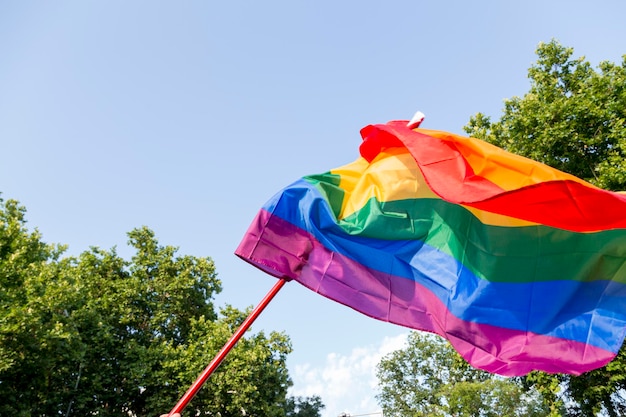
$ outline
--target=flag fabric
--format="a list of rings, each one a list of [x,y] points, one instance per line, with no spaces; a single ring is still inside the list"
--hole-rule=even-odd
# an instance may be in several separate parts
[[[443,336],[474,367],[506,376],[523,375],[533,370],[577,374],[601,367],[615,357],[626,335],[626,195],[602,190],[578,178],[472,138],[439,131],[408,128],[406,120],[364,127],[359,160],[321,175],[306,176],[280,191],[261,209],[234,253],[272,276],[296,281],[320,294],[374,318]]]

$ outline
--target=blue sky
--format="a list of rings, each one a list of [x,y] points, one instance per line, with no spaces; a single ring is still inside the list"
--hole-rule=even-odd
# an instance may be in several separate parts
[[[216,302],[242,308],[257,304],[275,281],[232,255],[258,208],[279,189],[304,175],[323,172],[357,159],[361,128],[368,124],[410,118],[418,109],[427,115],[423,127],[460,133],[472,114],[482,112],[497,118],[504,99],[528,91],[527,68],[535,61],[538,42],[556,39],[596,65],[601,60],[619,62],[626,51],[626,3],[620,0],[595,2],[530,0],[525,2],[467,1],[305,1],[227,2],[203,1],[8,1],[0,1],[0,192],[25,204],[30,227],[39,229],[46,242],[69,244],[69,254],[77,254],[93,246],[112,248],[127,258],[126,232],[144,224],[154,230],[161,244],[179,246],[179,253],[213,258],[224,287]],[[320,395],[327,406],[323,417],[334,417],[345,411],[356,415],[378,411],[371,380],[379,356],[401,345],[406,329],[369,319],[291,283],[285,286],[253,326],[252,331],[284,331],[291,337],[294,349],[289,365],[296,395]]]

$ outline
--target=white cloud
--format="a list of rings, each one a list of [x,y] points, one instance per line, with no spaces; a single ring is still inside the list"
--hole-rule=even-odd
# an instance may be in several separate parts
[[[320,396],[326,407],[321,414],[325,417],[336,417],[345,412],[354,415],[378,412],[380,408],[376,401],[377,387],[376,366],[383,356],[393,351],[405,347],[408,332],[394,337],[385,337],[380,344],[354,348],[348,356],[335,353],[328,354],[322,367],[315,367],[308,363],[299,364],[295,366],[291,374],[294,384],[289,395],[309,397],[315,395]]]

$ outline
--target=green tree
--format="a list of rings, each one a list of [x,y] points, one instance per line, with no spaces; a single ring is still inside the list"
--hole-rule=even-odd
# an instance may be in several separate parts
[[[319,396],[313,396],[311,397],[292,397],[288,398],[286,410],[286,417],[320,417],[322,411],[325,407]]]
[[[611,190],[626,190],[626,54],[620,66],[606,61],[600,63],[597,72],[583,57],[572,59],[573,49],[564,47],[555,40],[548,43],[541,43],[537,49],[538,61],[529,69],[530,91],[523,96],[505,100],[503,113],[499,121],[493,123],[488,116],[479,113],[471,118],[464,130],[471,136],[485,140],[509,151],[541,162],[584,179],[600,187]]]
[[[609,62],[601,62],[596,70],[583,58],[573,58],[573,50],[553,41],[539,45],[537,49],[538,61],[529,69],[530,91],[523,96],[505,100],[503,113],[499,121],[491,122],[489,117],[481,113],[472,117],[465,129],[469,135],[482,139],[515,153],[531,158],[577,176],[605,189],[617,191],[626,190],[626,54],[619,65]],[[608,415],[617,416],[626,414],[626,356],[623,347],[616,359],[603,368],[578,376],[532,373],[525,380],[525,384],[540,390],[554,409],[566,404],[567,415],[586,416]]]
[[[26,228],[25,211],[15,200],[0,201],[0,399],[0,416],[81,416],[85,415],[114,416],[132,415],[145,416],[159,415],[172,407],[246,317],[246,313],[227,306],[217,314],[211,300],[221,289],[213,262],[208,258],[178,256],[176,247],[159,245],[152,231],[144,227],[129,232],[129,243],[136,252],[130,261],[123,260],[114,250],[89,249],[77,257],[63,257],[64,247],[44,244],[38,231],[31,232]],[[242,338],[186,409],[186,413],[219,416],[285,416],[287,403],[286,393],[291,383],[286,366],[286,356],[292,351],[288,336],[273,331],[270,335],[259,333]]]
[[[40,294],[41,288],[32,288],[27,284],[37,278],[54,273],[48,264],[57,260],[64,248],[44,244],[41,240],[38,232],[28,232],[25,227],[25,209],[11,199],[6,204],[0,198],[0,398],[0,415],[31,415],[27,409],[15,404],[25,404],[39,402],[41,394],[45,388],[46,378],[30,378],[34,375],[41,376],[43,371],[50,368],[49,362],[39,359],[40,353],[43,349],[53,355],[59,346],[67,343],[66,334],[61,324],[45,322],[33,311],[39,306],[30,302],[33,293]],[[58,387],[61,393],[65,392],[67,387]]]
[[[392,417],[451,416],[461,417],[532,416],[547,416],[548,412],[539,394],[532,390],[525,390],[517,380],[504,378],[472,368],[444,339],[439,336],[417,332],[410,332],[407,347],[385,356],[378,365],[377,374],[381,391],[377,398],[383,409],[384,415]]]

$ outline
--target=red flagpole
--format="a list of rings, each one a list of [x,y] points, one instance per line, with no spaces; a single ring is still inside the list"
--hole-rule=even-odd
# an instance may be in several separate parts
[[[282,277],[277,282],[239,327],[229,340],[200,375],[170,412],[167,416],[171,416],[176,413],[180,413],[187,405],[214,371],[251,325],[282,287],[288,281]]]

